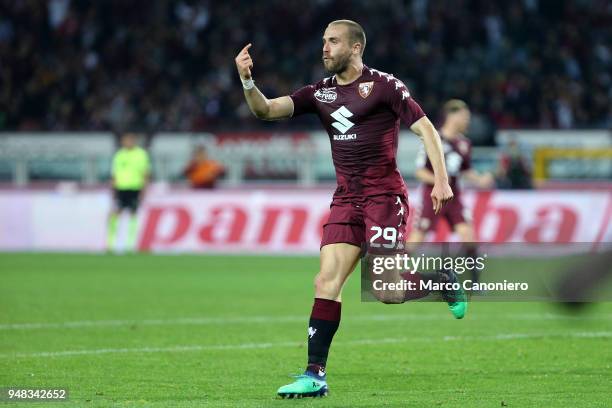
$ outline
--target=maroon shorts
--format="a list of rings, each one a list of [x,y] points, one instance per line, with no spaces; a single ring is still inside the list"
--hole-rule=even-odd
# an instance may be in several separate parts
[[[454,227],[458,224],[465,222],[470,218],[466,213],[460,195],[456,195],[452,200],[446,203],[438,214],[434,213],[431,197],[431,188],[422,188],[422,202],[421,209],[415,215],[413,226],[416,229],[425,232],[436,230],[435,229],[440,219],[445,219],[448,223],[450,228],[454,230]]]
[[[364,243],[369,243],[372,247],[396,248],[398,244],[405,242],[405,233],[409,210],[406,195],[380,195],[374,196],[355,198],[334,198],[330,206],[331,210],[327,223],[323,227],[323,234],[321,247],[334,243],[347,243],[362,247]]]

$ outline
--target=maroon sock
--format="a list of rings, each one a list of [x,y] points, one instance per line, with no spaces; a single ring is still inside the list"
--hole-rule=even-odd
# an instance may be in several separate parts
[[[308,335],[308,370],[320,375],[320,371],[324,373],[330,346],[334,335],[339,326],[341,315],[341,303],[333,300],[315,298],[309,322]]]

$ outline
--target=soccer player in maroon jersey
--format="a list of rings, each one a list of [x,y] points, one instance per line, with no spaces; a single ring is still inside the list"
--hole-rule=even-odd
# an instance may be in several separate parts
[[[471,221],[471,217],[464,207],[462,200],[462,192],[458,182],[461,176],[480,188],[491,188],[494,183],[494,177],[489,173],[480,174],[471,167],[471,142],[464,134],[469,127],[471,115],[468,105],[463,100],[453,99],[445,103],[443,108],[444,120],[443,124],[439,131],[442,139],[447,171],[451,188],[454,193],[454,199],[445,206],[440,212],[436,213],[428,206],[427,199],[432,190],[435,182],[433,166],[423,150],[417,156],[417,165],[416,178],[422,182],[422,209],[416,217],[408,240],[410,248],[423,241],[427,232],[435,229],[440,219],[445,219],[451,228],[466,245],[466,255],[476,257],[475,236]],[[478,276],[474,275],[473,280],[478,280]]]
[[[392,75],[364,66],[362,57],[366,42],[365,33],[360,25],[350,20],[337,20],[329,24],[323,35],[323,64],[332,76],[297,90],[291,95],[268,100],[255,86],[251,72],[253,61],[248,51],[252,44],[245,45],[235,59],[247,103],[256,117],[266,120],[279,120],[308,113],[317,114],[329,135],[337,181],[329,218],[324,227],[320,253],[320,269],[315,279],[315,297],[308,328],[308,365],[305,373],[294,382],[280,388],[277,393],[283,397],[323,396],[328,392],[325,369],[329,348],[340,321],[342,287],[359,260],[362,244],[394,246],[403,245],[408,208],[406,187],[397,166],[396,157],[400,120],[422,139],[433,169],[433,185],[431,190],[432,210],[436,213],[454,196],[448,181],[440,138],[435,128],[401,81]],[[456,302],[459,307],[466,302]]]

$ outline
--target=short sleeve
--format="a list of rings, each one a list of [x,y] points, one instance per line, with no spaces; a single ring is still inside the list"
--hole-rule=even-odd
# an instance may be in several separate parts
[[[395,79],[387,82],[387,89],[389,105],[392,110],[401,120],[406,126],[410,127],[415,122],[424,116],[426,116],[419,104],[411,97],[410,93],[404,84],[399,80]]]
[[[290,95],[294,105],[294,108],[292,116],[293,117],[308,113],[315,113],[315,109],[314,94],[315,88],[312,84],[299,89]]]

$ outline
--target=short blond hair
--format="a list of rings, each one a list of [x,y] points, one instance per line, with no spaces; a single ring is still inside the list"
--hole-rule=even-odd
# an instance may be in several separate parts
[[[342,19],[333,21],[328,25],[341,24],[346,26],[348,30],[349,41],[352,45],[356,43],[360,43],[362,47],[360,55],[362,55],[365,49],[366,43],[366,37],[365,32],[362,26],[353,20]]]
[[[443,112],[446,116],[447,115],[451,113],[454,113],[460,110],[465,109],[469,110],[469,108],[466,102],[462,100],[458,99],[449,99],[443,106]]]

